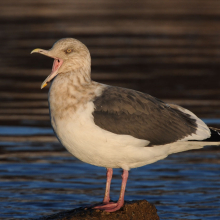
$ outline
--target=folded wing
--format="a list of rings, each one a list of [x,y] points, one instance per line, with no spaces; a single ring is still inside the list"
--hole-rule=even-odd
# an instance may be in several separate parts
[[[153,97],[147,94],[124,88],[107,86],[101,95],[94,100],[95,109],[93,113],[95,125],[113,133],[126,135],[130,135],[136,138],[151,141],[148,146],[163,145],[177,141],[198,140],[202,140],[210,137],[210,131],[206,125],[190,111],[181,107],[174,105],[169,105],[156,98]]]

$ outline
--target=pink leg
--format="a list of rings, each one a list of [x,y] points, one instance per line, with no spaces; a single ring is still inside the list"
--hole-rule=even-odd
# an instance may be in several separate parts
[[[107,168],[107,172],[106,174],[107,178],[106,185],[105,195],[103,201],[103,203],[107,203],[106,204],[110,202],[110,187],[113,173],[113,169],[111,168]]]
[[[106,184],[105,195],[102,203],[100,205],[100,203],[95,205],[93,208],[94,209],[99,209],[108,204],[116,204],[111,202],[110,201],[110,187],[113,173],[113,169],[111,168],[107,168],[106,176],[107,176]]]
[[[108,204],[104,205],[98,207],[99,209],[104,210],[107,212],[113,212],[119,210],[122,206],[123,208],[124,202],[124,198],[126,185],[128,177],[128,172],[127,170],[123,170],[122,178],[122,182],[120,194],[119,199],[117,202],[117,203],[112,204]]]

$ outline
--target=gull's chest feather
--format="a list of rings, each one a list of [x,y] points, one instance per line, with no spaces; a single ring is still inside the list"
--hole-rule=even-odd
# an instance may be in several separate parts
[[[94,165],[106,167],[124,167],[129,169],[128,164],[136,163],[136,157],[142,158],[141,162],[146,159],[141,149],[139,152],[136,148],[137,148],[146,146],[149,142],[146,140],[141,140],[128,135],[118,135],[101,128],[95,124],[93,114],[95,107],[93,101],[94,97],[98,97],[102,92],[104,85],[96,84],[89,86],[82,91],[80,87],[76,89],[74,86],[69,85],[69,88],[62,86],[65,79],[61,78],[56,78],[51,86],[49,94],[49,103],[52,126],[57,137],[65,148],[76,157],[83,161]],[[55,89],[59,87],[59,90]]]

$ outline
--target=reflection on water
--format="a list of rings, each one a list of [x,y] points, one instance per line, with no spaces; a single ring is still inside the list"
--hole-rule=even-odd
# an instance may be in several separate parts
[[[1,203],[0,214],[0,219],[22,219],[37,218],[41,216],[101,201],[104,193],[105,183],[105,169],[89,165],[81,162],[74,158],[57,143],[47,142],[8,142],[1,142],[1,155],[0,174],[1,178],[0,187],[0,199]],[[126,196],[126,200],[130,200],[145,199],[156,205],[160,219],[217,219],[220,215],[220,147],[207,147],[201,150],[187,152],[171,155],[166,159],[153,164],[136,169],[131,170],[127,187]],[[6,133],[12,135],[37,135],[41,134],[50,135],[52,130],[49,128],[13,127],[1,126],[0,129],[1,134]],[[116,201],[119,195],[121,180],[119,169],[115,169],[114,174],[111,191],[112,199]]]

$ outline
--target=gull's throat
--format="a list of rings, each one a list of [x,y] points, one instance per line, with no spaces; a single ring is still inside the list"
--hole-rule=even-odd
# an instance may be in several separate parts
[[[53,64],[51,73],[44,81],[41,86],[41,90],[42,89],[58,74],[58,70],[59,70],[63,63],[63,61],[64,60],[60,59],[55,58]]]
[[[60,60],[61,59],[54,59],[53,65],[52,68],[52,73],[59,69],[62,64]]]

